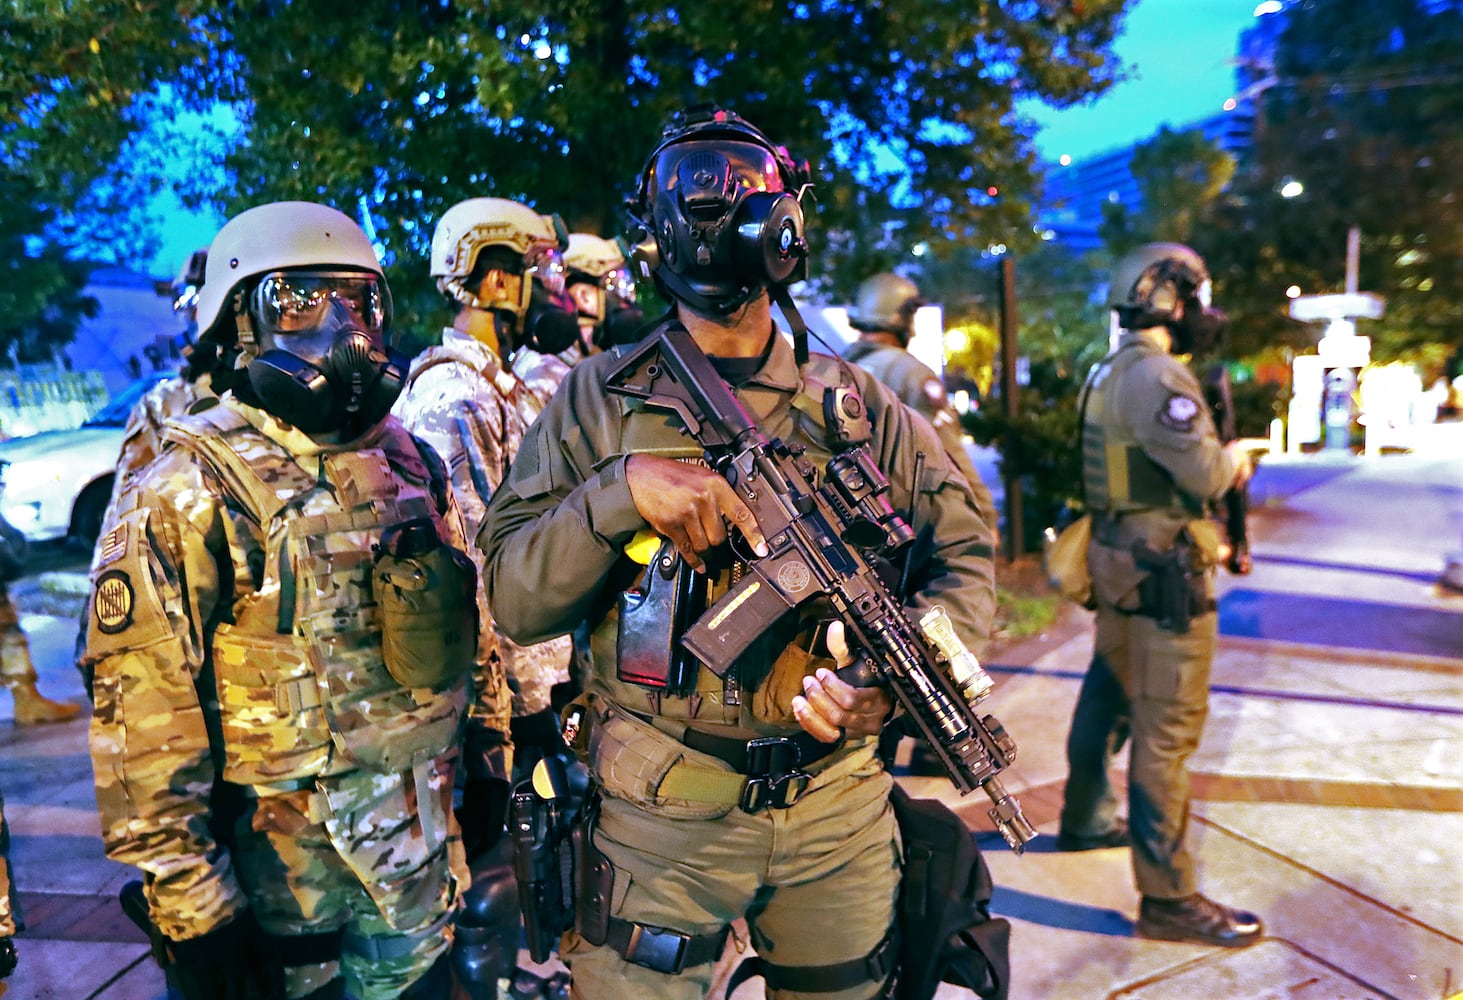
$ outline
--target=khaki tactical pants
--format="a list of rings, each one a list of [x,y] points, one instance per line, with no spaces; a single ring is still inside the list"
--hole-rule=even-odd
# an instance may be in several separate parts
[[[1101,600],[1097,609],[1095,654],[1077,701],[1067,747],[1069,770],[1060,829],[1078,836],[1098,835],[1111,828],[1116,802],[1109,776],[1111,761],[1126,737],[1131,739],[1128,779],[1129,823],[1133,843],[1132,857],[1137,888],[1146,897],[1177,899],[1196,892],[1194,862],[1186,844],[1190,785],[1187,762],[1199,744],[1207,714],[1210,670],[1217,640],[1217,615],[1211,612],[1194,618],[1187,635],[1161,631],[1151,617],[1122,613]]]
[[[678,802],[663,809],[648,801],[639,805],[615,796],[617,777],[612,767],[600,778],[606,789],[593,841],[615,867],[611,913],[622,919],[696,935],[713,933],[745,915],[757,954],[778,966],[816,966],[863,958],[880,943],[893,921],[900,872],[898,832],[888,798],[891,781],[868,746],[854,750],[814,776],[807,792],[790,807],[749,814],[732,804]],[[581,1000],[633,997],[637,1000],[700,1000],[708,991],[715,963],[705,963],[672,976],[626,962],[609,946],[594,947],[571,931],[560,949],[573,974],[572,996]],[[881,983],[871,983],[834,993],[768,992],[780,1000],[867,1000],[877,995]],[[683,748],[687,756],[710,760]]]

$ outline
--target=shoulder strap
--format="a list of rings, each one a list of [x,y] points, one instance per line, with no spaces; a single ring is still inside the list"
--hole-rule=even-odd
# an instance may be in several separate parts
[[[267,483],[236,445],[240,440],[248,439],[252,450],[261,449],[276,450],[280,448],[228,406],[215,406],[199,412],[182,415],[169,421],[164,429],[164,439],[187,449],[221,479],[261,525],[267,523],[295,496],[316,484],[319,479],[290,461],[289,466],[297,470],[297,475]]]

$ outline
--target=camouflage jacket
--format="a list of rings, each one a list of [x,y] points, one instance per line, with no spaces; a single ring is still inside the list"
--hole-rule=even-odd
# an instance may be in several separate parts
[[[522,381],[504,367],[495,353],[480,341],[451,329],[444,331],[443,344],[423,352],[413,362],[405,388],[392,411],[413,434],[430,444],[446,462],[452,487],[470,537],[476,537],[488,503],[522,444],[525,430],[541,409]],[[528,646],[520,646],[500,634],[497,649],[513,690],[513,715],[520,716],[548,708],[552,686],[568,679],[571,640],[566,636]],[[470,552],[482,571],[482,553],[473,545]],[[492,621],[484,604],[483,622]]]
[[[573,367],[584,358],[578,346],[572,346],[559,354],[542,354],[526,347],[514,352],[512,359],[512,370],[525,386],[535,401],[537,410],[541,412]]]
[[[483,768],[509,775],[507,689],[502,675],[464,661],[461,679],[429,691],[409,690],[393,681],[382,666],[380,613],[375,599],[370,544],[384,518],[428,512],[443,542],[465,550],[462,522],[443,481],[434,488],[428,459],[390,417],[352,443],[326,446],[227,396],[216,408],[168,427],[169,444],[119,497],[114,525],[98,543],[84,659],[96,672],[91,748],[104,843],[109,856],[149,872],[154,917],[166,936],[191,938],[223,923],[246,904],[213,825],[212,796],[218,782],[317,790],[331,806],[358,811],[368,799],[393,810],[426,800],[420,778],[450,784],[471,680],[494,717],[474,721],[485,732]],[[386,880],[395,868],[441,851],[451,820],[439,811],[391,842],[356,836],[338,847]],[[184,440],[207,435],[214,428],[212,447],[231,449],[231,463],[216,463]],[[260,510],[273,495],[279,514]]]
[[[495,618],[503,630],[523,642],[560,633],[586,618],[593,627],[591,692],[635,711],[766,735],[784,735],[800,729],[789,708],[804,675],[830,663],[807,652],[810,630],[823,610],[809,606],[756,641],[723,682],[708,670],[700,670],[695,693],[674,699],[617,677],[617,593],[639,579],[625,548],[647,525],[634,503],[624,474],[629,455],[645,453],[695,462],[704,454],[677,419],[606,392],[603,382],[623,353],[615,349],[577,364],[530,432],[530,437],[492,502],[479,541],[487,556],[487,577]],[[913,606],[944,605],[960,633],[974,650],[987,639],[995,606],[991,538],[969,484],[951,464],[928,422],[914,415],[868,375],[849,368],[873,418],[872,456],[891,481],[890,502],[929,538],[928,556],[914,573]],[[734,391],[767,435],[807,448],[809,459],[820,468],[828,459],[820,387],[796,366],[790,343],[778,334],[762,368]],[[833,359],[815,354],[809,368],[835,380],[843,376]],[[720,574],[711,601],[730,586],[730,573]]]
[[[139,472],[156,457],[162,448],[163,427],[167,420],[185,413],[202,398],[214,398],[204,378],[198,384],[179,375],[156,384],[141,397],[129,415],[119,455],[111,498],[113,506],[130,478]]]

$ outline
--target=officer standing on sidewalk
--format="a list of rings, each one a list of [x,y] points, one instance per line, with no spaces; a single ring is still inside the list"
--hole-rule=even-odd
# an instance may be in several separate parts
[[[608,393],[604,382],[621,358],[612,350],[579,363],[546,408],[492,503],[481,537],[494,616],[520,642],[562,634],[587,617],[593,624],[593,662],[578,739],[599,796],[598,821],[584,832],[589,854],[577,930],[566,933],[559,951],[573,972],[575,996],[689,1000],[705,996],[733,920],[745,917],[773,994],[860,1000],[882,995],[894,970],[892,925],[901,867],[888,776],[876,754],[876,739],[893,704],[887,691],[846,685],[832,669],[853,659],[835,622],[825,650],[813,641],[824,613],[805,605],[763,634],[723,676],[678,659],[679,632],[641,661],[629,662],[631,586],[652,579],[632,543],[640,532],[672,541],[652,564],[696,570],[676,579],[703,581],[713,602],[729,589],[740,558],[768,552],[751,512],[684,431],[681,422]],[[751,124],[723,109],[702,107],[677,116],[648,160],[639,182],[635,208],[650,236],[640,248],[673,311],[663,322],[684,327],[766,434],[802,448],[819,468],[829,457],[823,390],[854,384],[873,418],[872,457],[892,483],[890,503],[930,538],[930,558],[912,568],[914,604],[943,604],[962,635],[984,639],[994,610],[990,539],[971,491],[930,428],[869,377],[825,355],[801,363],[773,322],[769,297],[800,277],[805,252],[800,204],[807,172]],[[670,597],[657,588],[652,613]]]
[[[489,501],[519,449],[526,429],[542,407],[503,361],[521,344],[552,353],[570,346],[578,327],[553,292],[562,290],[561,223],[509,199],[482,197],[462,201],[444,212],[434,231],[430,268],[439,290],[453,307],[453,324],[442,332],[442,341],[413,360],[406,386],[392,410],[408,430],[435,448],[446,464],[469,537],[476,537]],[[473,705],[472,716],[483,716],[491,725],[469,727],[460,825],[473,879],[456,926],[452,963],[460,985],[472,1000],[490,1000],[498,995],[498,981],[512,976],[518,949],[520,919],[503,832],[509,790],[500,761],[492,761],[473,741],[501,729],[505,720],[492,717],[502,706],[490,697]],[[513,771],[524,771],[540,758],[564,750],[550,702],[551,687],[567,678],[571,644],[567,636],[523,648],[499,635],[488,647],[492,671],[506,675],[512,688]],[[482,628],[490,634],[495,630],[480,587]],[[472,554],[480,574],[482,553],[473,545]]]
[[[468,879],[451,803],[479,636],[473,567],[441,460],[388,414],[406,374],[405,360],[386,349],[392,300],[366,233],[346,215],[320,204],[281,201],[251,209],[228,221],[211,245],[198,311],[201,336],[218,347],[217,406],[169,421],[165,449],[122,492],[112,527],[97,545],[85,657],[96,677],[90,745],[104,845],[110,858],[140,867],[156,953],[187,1000],[265,997],[391,999],[446,996],[453,917]],[[478,698],[507,709],[503,678],[483,673]],[[469,745],[500,761],[506,736],[501,726]]]
[[[1212,576],[1221,546],[1205,507],[1251,474],[1247,455],[1235,445],[1221,445],[1197,379],[1174,357],[1211,338],[1222,317],[1208,307],[1208,275],[1203,260],[1187,246],[1160,242],[1141,247],[1120,260],[1113,271],[1109,301],[1123,330],[1115,350],[1095,367],[1084,388],[1082,438],[1085,499],[1094,521],[1088,556],[1096,613],[1095,655],[1080,691],[1067,747],[1069,769],[1057,848],[1072,851],[1131,845],[1136,883],[1142,898],[1136,931],[1146,937],[1240,947],[1258,941],[1263,927],[1259,917],[1212,901],[1197,891],[1194,862],[1186,842],[1189,801],[1188,760],[1200,742],[1208,705],[1209,677],[1218,632]],[[1108,775],[1111,759],[1126,737],[1131,739],[1128,826],[1115,816],[1116,799]]]

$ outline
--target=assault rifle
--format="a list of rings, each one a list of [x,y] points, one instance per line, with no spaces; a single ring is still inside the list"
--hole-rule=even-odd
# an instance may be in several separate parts
[[[974,706],[992,687],[989,677],[959,639],[942,608],[931,609],[916,626],[870,560],[878,553],[895,551],[912,540],[913,532],[888,503],[889,484],[865,447],[870,433],[862,399],[852,387],[828,388],[823,403],[833,453],[821,487],[802,449],[764,435],[687,331],[672,324],[633,349],[605,380],[608,391],[643,401],[648,408],[674,413],[703,448],[710,466],[723,475],[752,512],[768,544],[769,555],[749,562],[748,572],[682,635],[682,645],[721,677],[753,641],[785,613],[816,597],[826,598],[843,621],[852,647],[868,654],[844,679],[856,684],[885,683],[928,742],[961,795],[981,786],[995,804],[988,814],[1013,850],[1019,854],[1036,833],[996,776],[1014,760],[1016,745],[993,716],[976,714]]]

